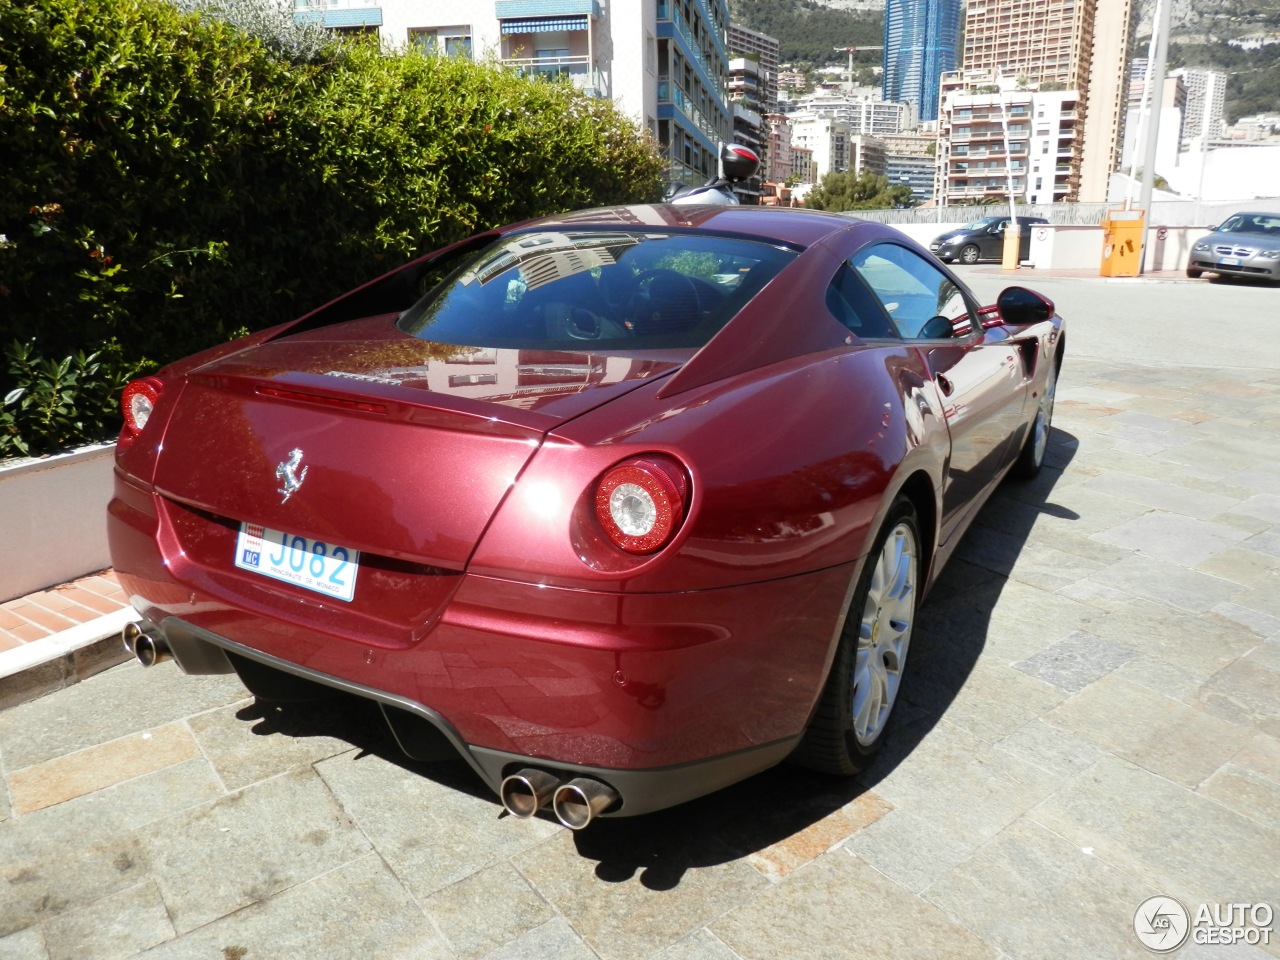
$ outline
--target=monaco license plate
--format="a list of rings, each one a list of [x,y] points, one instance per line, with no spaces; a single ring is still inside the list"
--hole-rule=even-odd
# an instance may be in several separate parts
[[[1234,266],[1232,267],[1240,266],[1242,261],[1238,258],[1230,257],[1224,257],[1219,259],[1218,263],[1222,266]]]
[[[360,554],[354,549],[252,524],[242,523],[235,547],[235,566],[302,587],[344,601],[352,601]]]

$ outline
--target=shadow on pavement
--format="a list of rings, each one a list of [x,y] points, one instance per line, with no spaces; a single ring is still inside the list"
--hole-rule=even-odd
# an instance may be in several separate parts
[[[938,579],[916,622],[902,701],[883,751],[870,767],[855,778],[830,777],[785,763],[713,794],[670,809],[635,818],[601,819],[573,837],[581,857],[596,861],[595,877],[607,882],[625,882],[635,877],[648,889],[669,890],[678,886],[686,871],[731,862],[788,840],[845,808],[890,774],[937,725],[966,682],[985,646],[991,618],[1015,559],[1040,514],[1065,515],[1049,501],[1054,487],[1074,455],[1077,439],[1054,427],[1045,466],[1034,482],[1003,484],[983,508],[974,526],[995,511],[1007,511],[999,526],[1005,550],[989,568],[954,557]],[[462,759],[433,762],[412,761],[402,754],[374,702],[339,694],[322,702],[281,703],[257,701],[236,714],[240,720],[254,722],[253,732],[260,735],[323,736],[348,741],[365,755],[371,755],[493,804],[494,816],[507,816],[497,799]],[[812,842],[823,843],[821,833]]]

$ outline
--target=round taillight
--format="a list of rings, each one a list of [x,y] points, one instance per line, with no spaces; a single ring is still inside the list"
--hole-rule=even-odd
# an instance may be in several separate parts
[[[670,542],[684,518],[687,486],[684,472],[676,463],[655,457],[631,459],[615,466],[605,473],[598,486],[595,497],[596,515],[608,538],[618,547],[631,554],[648,554],[658,550]]]
[[[130,382],[122,392],[121,403],[125,426],[133,434],[139,433],[146,425],[159,399],[161,387],[161,383],[157,378],[149,377]]]

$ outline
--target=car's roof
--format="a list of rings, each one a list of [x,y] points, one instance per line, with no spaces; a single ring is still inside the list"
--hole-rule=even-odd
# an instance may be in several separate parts
[[[613,227],[695,229],[714,232],[760,236],[802,246],[809,246],[835,233],[853,228],[864,228],[869,232],[877,232],[878,225],[840,214],[796,208],[779,208],[773,207],[653,204],[602,208],[564,213],[514,225],[507,230],[554,227]]]

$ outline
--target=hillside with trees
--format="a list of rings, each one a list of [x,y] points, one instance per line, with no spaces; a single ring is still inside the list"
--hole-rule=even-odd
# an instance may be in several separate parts
[[[730,0],[729,4],[733,21],[777,38],[780,42],[780,54],[783,62],[799,62],[815,65],[844,62],[847,55],[836,51],[835,47],[883,44],[883,11],[868,13],[831,9],[811,0]],[[881,54],[876,50],[859,52],[855,59],[867,63],[880,64]]]

